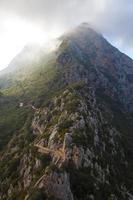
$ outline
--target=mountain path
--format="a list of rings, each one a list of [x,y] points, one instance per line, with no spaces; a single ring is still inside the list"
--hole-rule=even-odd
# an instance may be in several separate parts
[[[50,149],[37,144],[34,146],[38,148],[42,151],[40,152],[43,152],[45,154],[53,154],[57,156],[58,157],[65,158],[65,154],[63,150],[63,149],[56,150],[52,150]]]

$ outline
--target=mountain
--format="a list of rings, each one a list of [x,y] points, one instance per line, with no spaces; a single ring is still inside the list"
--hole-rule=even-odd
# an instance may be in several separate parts
[[[50,47],[44,51],[44,47],[26,47],[11,63],[0,75],[0,164],[0,199],[3,200],[133,200],[133,102],[133,60],[121,52],[106,41],[102,35],[93,30],[86,24],[81,25],[65,34],[56,41],[55,40],[56,47],[50,51]]]

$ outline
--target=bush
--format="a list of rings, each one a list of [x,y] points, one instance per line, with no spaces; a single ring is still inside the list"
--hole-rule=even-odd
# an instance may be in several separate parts
[[[44,191],[44,189],[41,189],[37,188],[36,190],[35,188],[31,195],[29,199],[30,200],[48,200],[48,199]]]
[[[72,126],[73,121],[71,120],[65,120],[61,122],[58,126],[59,130],[58,128],[59,132],[62,132],[62,130],[70,128],[71,124]]]

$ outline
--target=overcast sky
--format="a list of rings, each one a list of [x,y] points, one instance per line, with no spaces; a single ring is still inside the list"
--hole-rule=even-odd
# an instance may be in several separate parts
[[[9,62],[21,49],[27,42],[37,41],[54,37],[58,36],[70,28],[79,24],[83,22],[87,22],[91,24],[95,27],[113,44],[128,55],[133,58],[133,0],[0,0],[0,68],[5,67]]]

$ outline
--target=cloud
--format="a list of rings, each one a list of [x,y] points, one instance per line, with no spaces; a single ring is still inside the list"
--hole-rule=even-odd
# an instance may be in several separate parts
[[[13,15],[19,17],[36,24],[40,25],[44,30],[48,31],[56,28],[57,27],[64,31],[83,22],[88,22],[98,29],[102,33],[114,44],[119,47],[123,51],[129,53],[130,56],[133,56],[133,52],[130,50],[133,46],[133,36],[132,38],[133,32],[133,0],[9,0],[0,0],[0,13],[1,18],[0,23],[1,26],[1,20],[7,16]]]

